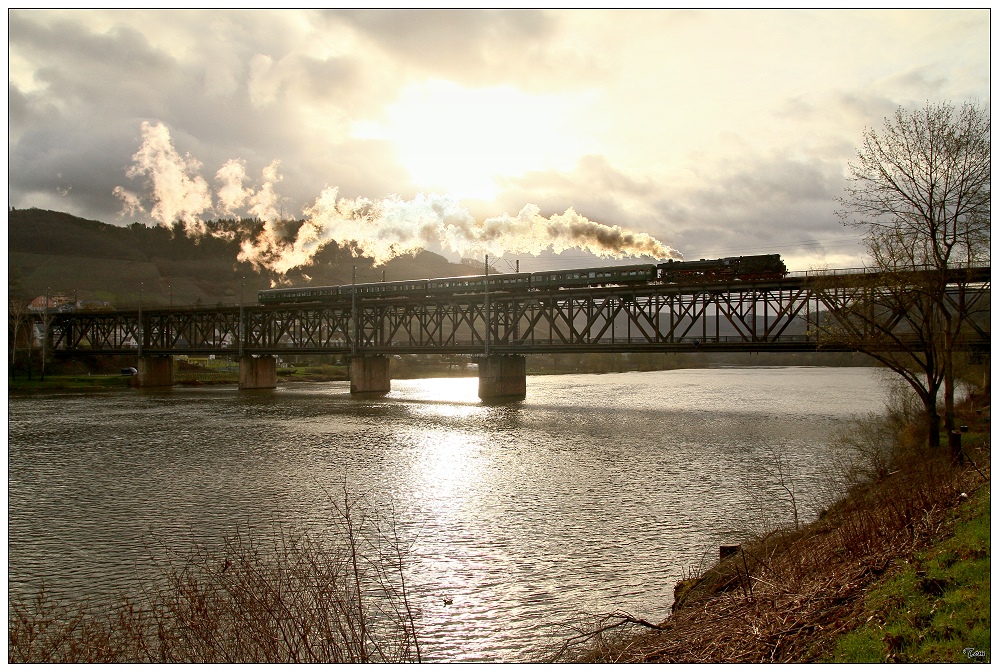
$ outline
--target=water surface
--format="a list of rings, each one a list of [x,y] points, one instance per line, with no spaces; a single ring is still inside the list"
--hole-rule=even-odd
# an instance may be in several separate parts
[[[580,615],[623,610],[655,620],[666,616],[677,579],[715,558],[719,544],[737,541],[744,532],[791,516],[790,503],[773,474],[775,458],[789,461],[799,509],[815,511],[833,495],[827,471],[839,461],[830,437],[853,415],[881,409],[884,393],[875,369],[783,367],[528,377],[526,401],[491,406],[477,400],[477,379],[395,380],[391,394],[381,399],[352,399],[347,383],[288,385],[265,391],[201,388],[16,397],[9,400],[9,587],[17,595],[44,585],[80,597],[99,598],[129,587],[149,569],[144,545],[152,540],[177,549],[215,542],[238,527],[302,529],[322,524],[329,516],[328,494],[346,484],[351,493],[394,507],[398,529],[410,548],[408,568],[425,660],[511,661],[528,659],[551,633],[551,625]]]

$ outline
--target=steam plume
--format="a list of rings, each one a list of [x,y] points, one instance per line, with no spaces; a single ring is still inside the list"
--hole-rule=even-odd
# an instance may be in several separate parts
[[[243,182],[247,179],[244,160],[231,159],[221,168],[216,172],[216,181],[222,184],[217,191],[219,209],[223,214],[236,215],[238,210],[242,207],[253,194],[252,190],[243,187]]]
[[[536,256],[548,248],[557,254],[568,249],[580,249],[601,257],[645,256],[658,259],[683,257],[674,249],[645,233],[637,233],[591,221],[570,208],[563,213],[544,218],[537,205],[526,204],[515,217],[505,213],[478,223],[452,195],[420,194],[410,201],[394,195],[381,200],[340,197],[338,187],[327,187],[312,205],[303,209],[305,220],[292,241],[286,237],[278,221],[276,184],[282,180],[276,160],[263,171],[263,182],[258,190],[243,186],[248,177],[242,160],[230,160],[216,173],[218,206],[213,210],[207,184],[196,174],[202,165],[190,157],[181,157],[173,148],[167,128],[161,124],[154,126],[143,122],[143,147],[132,157],[135,162],[127,177],[147,176],[151,187],[153,204],[149,214],[164,225],[180,219],[189,233],[202,234],[208,232],[199,216],[208,211],[232,215],[242,208],[265,224],[256,237],[243,237],[239,259],[281,274],[307,263],[328,242],[351,245],[357,253],[372,257],[377,266],[397,256],[415,253],[433,243],[464,257],[528,253]],[[142,198],[119,187],[114,190],[129,211],[142,210]],[[233,232],[218,231],[212,235],[233,236]]]
[[[162,124],[152,125],[144,120],[142,127],[143,144],[133,158],[134,164],[126,173],[126,177],[148,176],[153,195],[153,205],[149,214],[159,222],[168,225],[176,221],[182,222],[186,231],[194,236],[204,234],[205,228],[199,215],[212,207],[207,182],[197,174],[203,164],[189,155],[182,157],[174,150],[168,129]],[[117,186],[114,193],[124,200],[126,209],[133,213],[141,208],[141,198]]]

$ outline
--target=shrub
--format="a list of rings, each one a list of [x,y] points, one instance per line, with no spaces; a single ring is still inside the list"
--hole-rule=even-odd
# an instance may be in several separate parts
[[[400,545],[392,530],[345,495],[333,508],[335,522],[328,534],[280,534],[268,543],[238,532],[214,550],[199,547],[186,556],[170,558],[168,553],[161,554],[162,581],[139,597],[125,597],[110,605],[75,604],[53,599],[42,591],[31,601],[12,601],[9,609],[8,662],[66,662],[343,663],[420,661],[420,654],[405,584]]]

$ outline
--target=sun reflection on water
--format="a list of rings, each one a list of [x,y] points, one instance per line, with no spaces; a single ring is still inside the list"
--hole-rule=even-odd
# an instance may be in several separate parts
[[[495,633],[483,636],[496,605],[503,603],[502,595],[496,593],[496,568],[503,567],[510,571],[510,561],[500,547],[482,541],[481,532],[467,522],[482,518],[481,507],[489,505],[480,495],[491,488],[489,482],[493,477],[490,457],[481,435],[454,428],[429,429],[417,439],[418,452],[413,464],[413,493],[420,501],[422,533],[411,551],[416,559],[414,582],[420,586],[417,599],[423,635],[434,642],[434,648],[462,652],[453,662],[461,660],[489,660],[488,650],[500,645]],[[441,404],[429,407],[441,415],[448,415],[448,409],[459,414],[467,407]]]
[[[404,380],[396,380],[392,381],[393,390],[388,397],[404,400],[414,400],[447,402],[461,404],[476,404],[480,403],[478,396],[478,379],[473,377],[466,378],[447,378]]]
[[[484,411],[484,407],[478,396],[478,382],[476,378],[442,378],[438,379],[428,379],[393,381],[393,389],[387,398],[408,404],[410,412],[415,416],[460,420],[472,419],[481,415]]]
[[[417,472],[415,476],[421,481],[429,499],[438,500],[455,496],[463,486],[467,488],[477,480],[479,463],[478,454],[482,449],[472,437],[463,433],[449,430],[428,430],[421,439],[420,456],[415,465]],[[433,408],[447,409],[446,405]]]

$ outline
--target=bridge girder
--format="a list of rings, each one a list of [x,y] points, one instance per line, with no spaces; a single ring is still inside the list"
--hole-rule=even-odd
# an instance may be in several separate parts
[[[462,296],[447,298],[382,298],[357,301],[355,318],[352,303],[172,309],[63,313],[49,316],[50,343],[55,353],[133,353],[140,349],[145,354],[187,354],[376,353],[380,354],[437,353],[483,354],[488,349],[494,353],[686,351],[694,349],[768,351],[848,350],[820,328],[819,320],[863,298],[872,285],[858,282],[830,285],[794,278],[781,281],[680,288],[668,285],[655,285]],[[991,333],[977,324],[967,347],[987,347]],[[902,302],[893,317],[900,331],[911,308]],[[990,282],[979,282],[973,299],[987,303]]]

